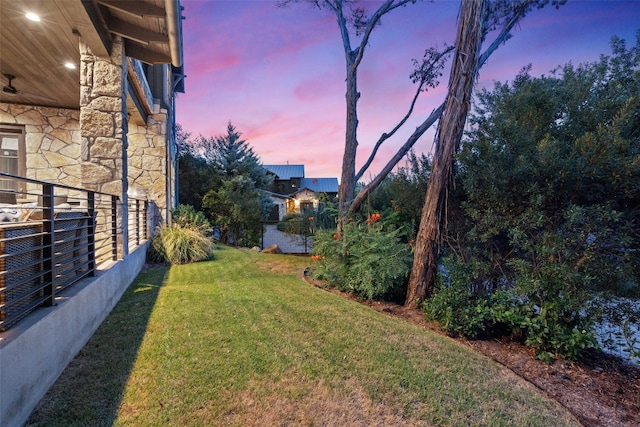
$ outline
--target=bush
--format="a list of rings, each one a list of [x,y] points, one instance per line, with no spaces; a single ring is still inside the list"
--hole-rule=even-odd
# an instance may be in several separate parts
[[[481,90],[476,97],[476,106],[456,163],[456,189],[450,192],[449,206],[460,207],[447,210],[447,249],[458,258],[449,268],[450,273],[471,271],[465,282],[445,284],[428,304],[431,315],[439,318],[455,331],[475,336],[485,320],[484,304],[489,307],[490,314],[485,333],[512,334],[537,351],[540,358],[549,360],[558,354],[571,359],[578,358],[583,349],[594,347],[595,299],[607,294],[634,298],[640,295],[639,209],[640,191],[640,172],[637,117],[640,113],[638,74],[640,44],[627,50],[624,41],[614,38],[612,42],[613,57],[602,56],[597,63],[574,66],[569,64],[539,78],[531,77],[526,69],[510,83],[497,83],[493,90]],[[481,317],[465,315],[466,307],[480,307]],[[454,305],[450,311],[436,309],[446,304],[443,300]],[[449,317],[457,317],[451,326]]]
[[[386,227],[379,214],[373,214],[363,223],[357,220],[345,224],[342,233],[335,231],[321,231],[316,233],[312,257],[318,264],[315,270],[315,277],[326,280],[333,286],[366,299],[390,298],[397,294],[402,294],[411,265],[411,256],[408,244],[400,242],[400,229]]]
[[[152,241],[152,245],[155,251],[167,262],[171,264],[183,264],[205,260],[210,257],[213,248],[211,240],[196,228],[182,226],[177,224],[172,225],[174,226],[162,228],[154,237]]]
[[[491,317],[490,309],[486,301],[479,298],[475,298],[471,292],[457,284],[447,286],[439,284],[433,297],[424,301],[423,308],[427,320],[438,322],[443,331],[452,336],[459,336],[476,339],[486,334]]]
[[[437,321],[447,334],[474,339],[481,337],[511,336],[536,350],[537,357],[549,362],[558,354],[570,360],[579,360],[583,350],[597,346],[588,303],[577,304],[578,299],[565,289],[553,295],[547,294],[543,297],[524,293],[521,289],[531,289],[533,285],[520,283],[514,287],[505,285],[495,290],[489,285],[485,286],[486,292],[480,292],[477,285],[472,287],[473,279],[469,274],[477,273],[479,269],[469,268],[473,263],[458,264],[449,257],[446,261],[449,280],[439,283],[433,296],[424,302],[423,309],[428,320]]]
[[[196,211],[194,207],[190,205],[185,205],[181,204],[172,210],[172,218],[174,223],[182,227],[187,227],[195,229],[206,235],[211,232],[212,228],[210,223],[203,212]]]

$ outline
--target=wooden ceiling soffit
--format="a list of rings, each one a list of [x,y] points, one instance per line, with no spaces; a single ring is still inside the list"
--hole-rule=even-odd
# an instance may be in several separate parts
[[[132,40],[147,46],[150,42],[163,42],[168,45],[168,36],[122,21],[112,17],[109,23],[109,31],[114,34],[120,35],[124,38]]]
[[[110,56],[112,49],[112,40],[111,35],[106,29],[106,25],[94,1],[90,0],[82,0],[82,4],[87,15],[92,25],[91,29],[81,28],[76,28],[83,40],[89,47],[94,54],[102,57],[106,57]],[[59,4],[67,6],[67,2],[59,2]],[[81,10],[73,8],[75,12]],[[72,6],[74,4],[69,2]]]
[[[124,0],[97,0],[96,2],[108,8],[140,18],[164,18],[166,14],[164,9],[150,4],[138,1]]]
[[[150,64],[166,64],[171,63],[171,57],[166,54],[152,50],[128,39],[124,39],[125,49],[125,54],[130,57],[137,59],[145,63]]]

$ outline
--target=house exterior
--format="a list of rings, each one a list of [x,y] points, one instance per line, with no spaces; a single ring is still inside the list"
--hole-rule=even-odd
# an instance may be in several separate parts
[[[271,196],[274,206],[264,227],[263,247],[267,247],[272,244],[277,244],[284,253],[307,253],[310,249],[311,240],[304,236],[293,236],[285,234],[277,229],[277,224],[284,219],[286,215],[307,213],[311,215],[318,210],[323,201],[333,200],[337,197],[338,189],[338,178],[305,178],[304,165],[297,165],[263,165],[269,175],[273,175],[273,182],[271,190]]]
[[[40,180],[87,188],[118,195],[126,206],[128,193],[153,200],[163,221],[176,202],[175,173],[176,158],[175,127],[175,94],[184,91],[181,32],[181,7],[178,0],[156,0],[119,2],[92,0],[51,0],[43,1],[14,0],[0,2],[0,79],[3,89],[0,93],[0,171]],[[39,21],[29,20],[27,12],[39,16]]]
[[[274,179],[271,190],[271,196],[275,206],[269,218],[268,222],[277,222],[283,219],[287,214],[310,212],[317,210],[321,200],[332,200],[337,197],[338,189],[338,178],[305,178],[304,165],[262,165]]]
[[[95,273],[70,288],[50,307],[37,309],[9,330],[0,334],[0,427],[23,425],[34,406],[103,320],[144,265],[147,233],[142,237],[131,231],[131,199],[150,204],[149,215],[138,228],[153,232],[155,226],[169,220],[170,209],[176,205],[176,173],[177,151],[175,133],[176,94],[184,91],[181,6],[179,0],[11,0],[0,3],[0,171],[22,179],[0,176],[0,196],[12,198],[11,203],[32,201],[44,208],[55,199],[52,192],[45,200],[45,190],[51,184],[57,189],[82,189],[87,194],[113,195],[113,235],[114,257],[97,268]],[[0,268],[0,276],[5,279],[11,276],[11,270]],[[48,223],[42,219],[46,236]]]

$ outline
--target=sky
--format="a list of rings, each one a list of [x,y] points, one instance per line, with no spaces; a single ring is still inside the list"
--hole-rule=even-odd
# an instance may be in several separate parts
[[[227,124],[231,122],[264,164],[304,164],[306,177],[339,177],[344,147],[346,71],[342,40],[334,15],[302,3],[280,8],[271,0],[183,0],[183,23],[185,92],[177,97],[177,122],[193,137],[225,136]],[[357,169],[363,164],[381,134],[390,131],[407,112],[416,88],[410,79],[414,59],[421,59],[426,49],[454,43],[459,1],[436,0],[432,2],[420,2],[391,12],[373,33],[360,66],[358,85],[360,90]],[[513,37],[496,51],[480,71],[475,88],[492,88],[495,82],[511,81],[525,65],[532,64],[531,75],[549,74],[556,66],[596,61],[603,54],[610,55],[610,38],[615,35],[626,40],[628,46],[634,45],[640,24],[640,0],[614,0],[602,1],[570,0],[558,10],[551,6],[531,11],[512,32]],[[418,125],[444,100],[449,74],[446,67],[439,86],[421,95],[412,117],[396,135],[382,146],[364,179],[368,181],[390,158]],[[430,129],[413,147],[418,154],[431,152],[435,132]],[[360,3],[372,11],[382,1],[367,0]]]

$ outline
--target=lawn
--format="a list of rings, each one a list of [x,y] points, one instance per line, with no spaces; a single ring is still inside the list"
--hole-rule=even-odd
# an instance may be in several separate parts
[[[313,426],[474,426],[545,426],[580,425],[562,407],[504,367],[454,341],[307,284],[300,276],[309,258],[265,254],[219,247],[213,260],[189,265],[143,271],[102,325],[35,410],[27,425],[40,426],[249,426],[298,425]]]

